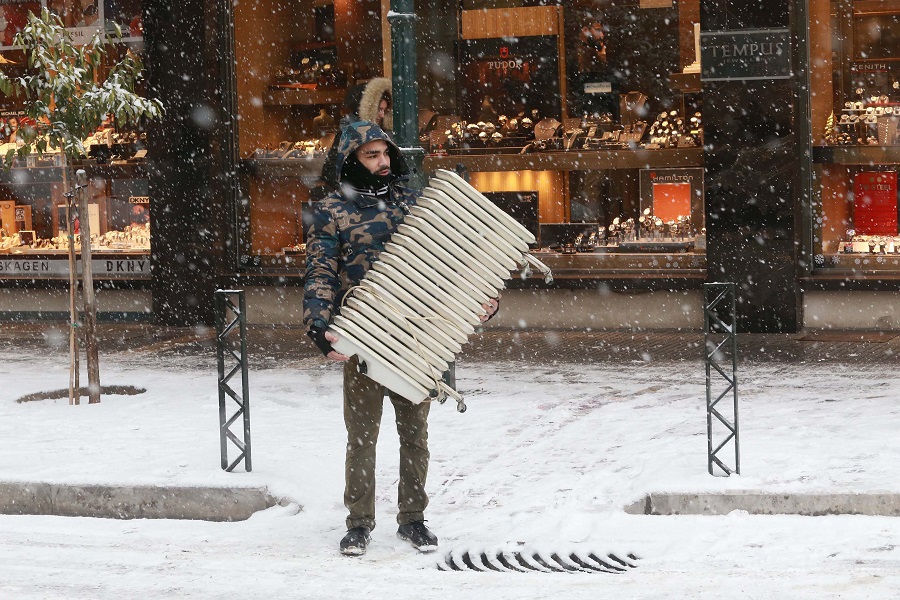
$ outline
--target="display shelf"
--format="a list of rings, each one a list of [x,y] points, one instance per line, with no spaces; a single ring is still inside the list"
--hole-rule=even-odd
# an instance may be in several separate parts
[[[618,253],[685,253],[692,252],[695,246],[695,240],[677,240],[669,238],[660,240],[646,239],[642,239],[634,241],[624,242],[611,246],[603,246],[595,248],[594,252]]]
[[[633,150],[627,149],[532,153],[527,154],[478,156],[472,155],[425,156],[424,169],[429,172],[439,168],[446,169],[454,169],[458,165],[464,166],[467,170],[480,172],[494,171],[546,170],[569,171],[661,168],[694,167],[703,165],[703,148],[687,148],[685,149],[658,149],[654,150],[638,149]]]
[[[94,161],[88,161],[74,165],[75,170],[82,168],[85,169],[89,177],[94,176],[99,176],[111,178],[133,178],[148,177],[148,166],[146,161],[105,164],[98,163]]]
[[[345,89],[338,88],[332,89],[319,89],[315,90],[303,89],[275,89],[271,88],[265,91],[264,100],[264,104],[271,106],[287,106],[300,105],[304,106],[327,105],[338,105],[342,104],[346,93]]]
[[[424,169],[430,171],[440,168],[453,170],[460,163],[470,171],[555,170],[564,171],[692,167],[702,166],[703,154],[700,148],[684,149],[636,150],[603,150],[535,153],[523,155],[473,155],[425,156]],[[297,159],[246,159],[241,163],[249,173],[259,176],[282,177],[296,177],[319,176],[326,157],[312,157]]]
[[[250,274],[297,275],[302,276],[304,272],[306,263],[306,253],[292,253],[290,254],[260,255],[253,256],[252,265],[245,268],[244,272]]]
[[[670,87],[674,90],[684,93],[697,93],[702,91],[701,77],[699,72],[694,73],[672,73],[669,77]]]
[[[894,254],[850,253],[828,253],[823,255],[824,265],[816,269],[816,273],[830,273],[839,272],[844,273],[851,272],[857,274],[875,274],[885,271],[892,271],[900,275],[900,255]]]
[[[829,269],[817,270],[811,275],[799,279],[801,287],[804,291],[888,291],[895,292],[900,281],[900,273],[888,271],[876,272],[859,272]]]
[[[566,254],[547,252],[536,252],[535,256],[551,269],[555,279],[616,276],[641,278],[648,277],[667,277],[675,275],[679,277],[706,277],[706,255],[695,253],[635,253],[623,254],[601,253],[588,253]],[[540,274],[534,272],[531,278],[540,278]]]
[[[336,49],[338,45],[334,42],[295,42],[291,45],[294,52],[307,52],[313,50]]]
[[[11,169],[0,169],[0,183],[13,183],[18,184],[60,182],[66,168],[62,166],[20,167],[16,166]],[[130,178],[147,177],[146,162],[141,162],[106,164],[100,164],[94,161],[80,161],[72,165],[73,170],[84,169],[89,177],[98,176],[116,178]]]
[[[815,146],[813,150],[813,162],[820,164],[834,164],[868,166],[880,164],[900,164],[900,146]]]
[[[23,167],[25,166],[8,169],[0,169],[0,184],[27,184],[54,183],[62,180],[63,167]]]

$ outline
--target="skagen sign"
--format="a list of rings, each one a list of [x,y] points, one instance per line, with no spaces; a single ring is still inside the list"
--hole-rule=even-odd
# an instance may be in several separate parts
[[[792,77],[790,33],[788,29],[778,29],[742,30],[711,32],[701,32],[701,81],[758,80],[786,79]]]
[[[68,260],[62,259],[55,259],[17,257],[13,258],[0,258],[0,276],[37,276],[55,278],[67,277],[69,272]],[[137,259],[129,258],[124,259],[116,258],[99,258],[91,261],[93,274],[100,277],[150,277],[150,262],[148,258]],[[81,273],[81,260],[77,264],[77,271]]]

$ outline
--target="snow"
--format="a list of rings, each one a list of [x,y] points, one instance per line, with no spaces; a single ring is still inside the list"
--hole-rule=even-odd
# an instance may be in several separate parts
[[[103,384],[144,386],[148,392],[135,396],[106,396],[100,405],[67,406],[66,400],[14,403],[22,395],[66,386],[66,361],[35,348],[33,353],[0,352],[0,437],[4,448],[0,480],[59,483],[261,486],[290,501],[237,523],[161,520],[120,520],[0,515],[0,598],[387,598],[406,597],[543,599],[548,598],[896,598],[900,589],[900,518],[858,516],[755,516],[739,510],[725,516],[642,516],[625,514],[622,508],[652,492],[708,492],[742,490],[794,493],[899,492],[900,376],[887,366],[771,364],[740,368],[742,476],[712,477],[706,473],[705,373],[699,363],[556,365],[501,361],[458,364],[457,378],[470,410],[459,415],[452,403],[432,408],[429,524],[442,540],[439,554],[420,555],[395,537],[397,442],[387,402],[378,449],[378,522],[368,554],[358,559],[339,556],[336,545],[345,531],[342,501],[344,436],[338,367],[316,359],[295,360],[250,372],[253,473],[225,473],[220,469],[216,378],[213,360],[123,353],[102,355]],[[641,556],[638,567],[620,575],[439,572],[435,563],[447,553],[505,550],[628,554]]]

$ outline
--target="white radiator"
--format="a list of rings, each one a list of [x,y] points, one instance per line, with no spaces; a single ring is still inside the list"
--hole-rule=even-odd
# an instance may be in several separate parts
[[[462,396],[442,380],[442,376],[485,314],[482,304],[499,295],[514,270],[521,269],[529,273],[532,267],[543,273],[546,281],[553,282],[550,270],[529,253],[529,245],[536,240],[531,233],[451,170],[438,170],[404,220],[362,282],[348,292],[340,312],[328,329],[340,339],[331,346],[340,353],[358,357],[361,372],[411,402],[456,400],[458,410],[466,410]]]

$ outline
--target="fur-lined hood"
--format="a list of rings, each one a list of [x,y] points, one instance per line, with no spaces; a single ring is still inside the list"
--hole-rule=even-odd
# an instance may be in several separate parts
[[[344,130],[352,123],[363,121],[377,123],[378,107],[384,94],[391,91],[391,80],[381,77],[371,79],[367,83],[354,85],[348,89],[344,99],[344,110],[345,114],[340,121],[340,131]],[[341,136],[339,132],[334,139],[322,168],[322,179],[329,189],[336,189],[339,185],[339,177],[340,169],[336,167]],[[384,131],[390,134],[393,125],[391,106],[386,112],[382,127]]]
[[[357,115],[361,121],[377,122],[378,112],[378,107],[385,92],[391,92],[391,80],[383,77],[372,78],[365,86],[359,102]],[[393,97],[390,104],[386,112],[382,126],[385,131],[393,131],[392,113]]]

